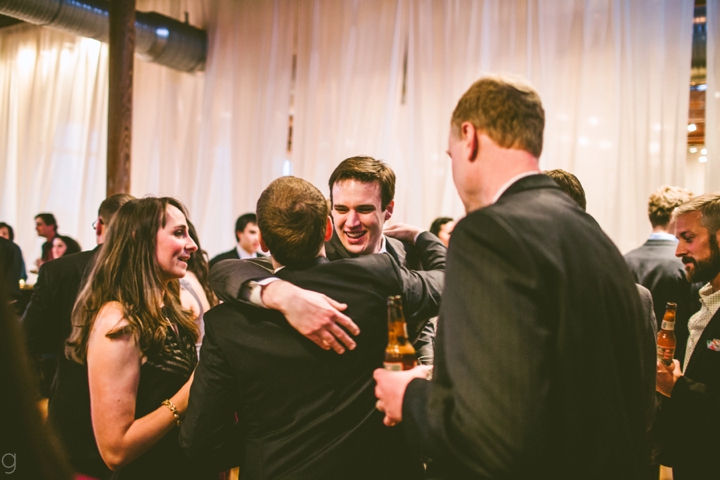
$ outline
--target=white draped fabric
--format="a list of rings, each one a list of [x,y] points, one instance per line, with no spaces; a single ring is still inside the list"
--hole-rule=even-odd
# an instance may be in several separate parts
[[[719,46],[720,38],[720,0],[708,0],[706,5],[707,31],[707,73],[705,141],[705,145],[708,151],[705,167],[705,192],[720,192],[720,50]]]
[[[624,252],[641,243],[650,231],[645,212],[648,194],[661,184],[684,185],[693,0],[514,0],[276,0],[272,1],[192,0],[139,0],[137,9],[181,18],[187,9],[191,23],[209,31],[209,51],[206,71],[193,76],[141,61],[135,61],[132,194],[174,195],[186,203],[206,249],[213,255],[232,246],[234,218],[253,209],[258,195],[271,179],[290,172],[311,181],[328,195],[327,180],[336,163],[352,155],[369,155],[387,161],[398,174],[395,219],[427,227],[436,215],[463,215],[445,152],[451,112],[459,96],[483,73],[502,72],[526,76],[543,97],[547,121],[542,169],[563,168],[577,174],[588,193],[588,209]],[[107,48],[97,42],[25,24],[0,30],[0,181],[3,187],[0,219],[13,225],[28,262],[37,257],[40,245],[32,229],[32,217],[39,211],[54,211],[62,232],[78,238],[86,249],[95,242],[89,226],[104,195],[106,123]],[[289,114],[293,116],[293,149],[286,152]],[[293,82],[293,53],[296,57],[296,74]]]

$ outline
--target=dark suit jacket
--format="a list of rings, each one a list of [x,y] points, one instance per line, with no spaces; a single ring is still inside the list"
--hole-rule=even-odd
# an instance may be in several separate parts
[[[634,276],[636,282],[648,288],[652,294],[656,319],[659,325],[663,318],[667,302],[677,303],[675,333],[677,340],[677,345],[675,356],[682,364],[684,360],[684,354],[688,337],[688,320],[700,307],[697,294],[693,295],[691,284],[687,281],[682,261],[675,256],[676,242],[669,240],[652,239],[647,241],[640,247],[625,254],[625,260]]]
[[[236,248],[233,248],[232,250],[225,252],[219,254],[212,258],[209,263],[209,267],[214,266],[218,262],[223,260],[232,259],[238,259],[240,258]],[[257,253],[258,257],[266,256],[261,253]]]
[[[71,317],[73,306],[84,280],[100,250],[100,245],[91,251],[86,251],[52,260],[41,266],[31,301],[22,320],[30,351],[36,355],[55,355],[57,359],[57,371],[52,387],[48,409],[48,419],[54,427],[75,469],[99,478],[105,478],[110,472],[102,461],[96,445],[91,422],[87,373],[85,367],[67,359],[64,354],[64,344],[72,329]]]
[[[361,328],[357,348],[342,355],[323,350],[294,330],[280,313],[235,302],[213,308],[204,316],[206,332],[191,392],[187,416],[182,426],[180,440],[189,457],[199,460],[216,457],[222,442],[234,442],[243,478],[255,479],[274,478],[317,479],[358,478],[369,479],[422,478],[422,466],[407,453],[400,429],[383,427],[381,414],[375,408],[373,370],[381,367],[387,342],[386,300],[389,295],[402,294],[405,308],[417,317],[433,315],[438,304],[427,296],[425,283],[418,274],[399,267],[389,255],[379,254],[331,262],[323,257],[306,269],[283,268],[275,275],[300,287],[321,292],[348,305],[347,313]],[[214,267],[211,281],[216,288],[218,272],[234,263],[226,261]],[[232,412],[237,412],[242,440],[233,435]],[[217,467],[228,468],[233,462],[218,461]],[[231,276],[222,276],[220,282],[233,281]]]
[[[19,281],[22,275],[22,256],[19,247],[12,242],[0,236],[0,276],[4,285],[10,290],[8,296],[12,303],[20,300],[20,296]]]
[[[32,297],[23,317],[23,325],[30,353],[36,355],[52,353],[57,354],[63,351],[64,343],[71,331],[71,313],[87,267],[99,252],[100,246],[95,249],[65,256],[45,263],[40,268],[37,282],[34,287]]]
[[[678,379],[669,398],[663,397],[654,428],[655,437],[659,445],[660,454],[657,458],[661,464],[673,467],[674,480],[689,480],[718,479],[717,456],[720,449],[720,370],[720,309],[712,318],[704,330],[695,347],[683,376]]]
[[[595,222],[545,175],[534,175],[517,180],[493,205],[472,212],[456,224],[448,256],[447,283],[443,295],[436,347],[435,375],[432,382],[415,378],[406,388],[403,406],[403,423],[408,442],[433,459],[433,478],[549,478],[561,479],[640,478],[649,458],[646,434],[647,386],[642,382],[647,361],[642,349],[645,328],[641,304],[633,279],[620,253]]]
[[[423,288],[428,301],[439,304],[444,282],[446,254],[447,250],[437,237],[425,231],[418,238],[412,250],[421,263],[419,264],[414,261],[413,265],[421,268],[413,268],[406,264],[406,251],[404,243],[392,238],[388,245],[387,251],[402,268],[414,271],[423,284]],[[218,298],[223,301],[243,301],[241,290],[244,283],[251,280],[259,280],[273,276],[272,263],[269,256],[245,261],[224,261],[212,268],[210,276],[210,283]],[[434,335],[434,329],[427,329],[428,320],[436,314],[428,315],[422,312],[413,312],[406,309],[405,313],[409,328],[409,334],[414,344],[425,344],[432,349],[434,341],[427,336]],[[325,244],[326,252],[331,252],[333,256],[327,255],[329,260],[358,258],[362,256],[352,254],[345,249],[334,234],[332,239]],[[415,331],[416,325],[420,330]]]

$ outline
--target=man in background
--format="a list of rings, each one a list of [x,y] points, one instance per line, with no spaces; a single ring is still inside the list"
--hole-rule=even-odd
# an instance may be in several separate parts
[[[689,283],[703,283],[699,293],[702,308],[688,320],[689,335],[684,363],[680,363],[677,359],[668,367],[657,361],[657,391],[664,395],[654,428],[660,451],[658,458],[661,464],[672,467],[674,480],[701,480],[718,478],[717,467],[717,453],[720,449],[720,378],[720,284],[720,194],[714,193],[695,197],[675,209],[673,216],[676,221],[676,233],[678,240],[676,255],[682,260]]]
[[[258,252],[260,247],[258,238],[259,232],[257,224],[257,219],[255,213],[247,213],[242,215],[236,220],[235,229],[235,234],[237,242],[236,246],[231,250],[217,255],[210,260],[209,265],[211,267],[216,263],[222,260],[231,259],[242,259],[255,258],[263,255]]]
[[[432,459],[427,471],[432,478],[604,478],[610,470],[613,478],[636,479],[642,476],[649,460],[645,415],[649,398],[643,381],[644,353],[638,348],[644,331],[642,307],[632,277],[616,247],[593,220],[539,170],[538,159],[542,151],[544,112],[538,93],[522,82],[504,77],[485,77],[476,82],[461,98],[452,116],[448,152],[452,162],[453,179],[468,215],[456,224],[448,254],[447,284],[442,298],[434,373],[431,382],[419,368],[403,372],[376,370],[378,408],[386,413],[385,424],[402,422],[410,446]]]
[[[453,228],[454,228],[455,224],[454,220],[450,217],[437,217],[432,223],[429,231],[438,237],[445,246],[448,247]]]
[[[89,415],[87,376],[79,375],[85,382],[64,383],[60,381],[53,382],[58,371],[57,379],[70,378],[74,380],[75,376],[62,375],[64,369],[81,369],[85,368],[64,357],[64,343],[72,329],[71,317],[73,306],[87,272],[92,265],[105,239],[110,222],[119,208],[134,197],[126,194],[116,194],[103,201],[99,208],[98,217],[92,224],[96,235],[97,247],[93,250],[65,256],[42,265],[33,291],[33,295],[23,317],[23,328],[31,356],[41,359],[41,393],[49,399],[49,418],[55,427],[74,467],[78,471],[96,478],[106,478],[109,471],[101,459],[95,442]]]
[[[36,267],[38,268],[44,263],[53,259],[52,252],[52,244],[53,240],[57,234],[57,228],[58,228],[56,220],[52,213],[40,213],[34,217],[37,235],[46,239],[42,246],[41,253],[41,258],[37,259],[35,263]]]
[[[686,277],[683,262],[674,255],[678,241],[674,234],[674,225],[671,221],[671,215],[674,209],[691,199],[693,194],[688,190],[672,186],[663,186],[650,195],[648,205],[648,214],[652,229],[651,235],[643,245],[625,254],[625,260],[634,276],[636,282],[648,288],[652,293],[656,319],[662,322],[667,302],[672,302],[678,305],[676,314],[675,333],[677,340],[675,356],[681,363],[684,361],[688,332],[687,324],[690,316],[700,308],[697,295]]]

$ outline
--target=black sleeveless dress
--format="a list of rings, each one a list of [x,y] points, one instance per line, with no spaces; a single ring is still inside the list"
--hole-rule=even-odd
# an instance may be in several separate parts
[[[164,400],[172,397],[187,382],[197,363],[197,356],[194,342],[190,336],[181,330],[177,333],[169,326],[165,344],[166,350],[149,356],[141,368],[136,404],[135,419],[140,418],[159,408]],[[170,479],[175,480],[190,479],[195,480],[202,477],[208,477],[194,470],[189,460],[181,449],[178,441],[179,427],[175,426],[153,447],[134,461],[112,475],[111,480],[149,480]]]

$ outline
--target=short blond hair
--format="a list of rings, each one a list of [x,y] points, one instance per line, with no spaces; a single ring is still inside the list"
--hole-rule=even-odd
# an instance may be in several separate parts
[[[672,212],[678,207],[693,198],[693,193],[689,190],[680,187],[667,185],[661,187],[650,195],[648,205],[648,214],[652,227],[661,226],[667,226],[671,219]]]
[[[708,193],[693,198],[679,206],[672,212],[672,218],[675,219],[679,216],[697,211],[701,212],[700,224],[708,230],[710,235],[714,235],[720,228],[720,193]]]
[[[518,78],[506,76],[486,76],[475,82],[460,99],[452,115],[451,124],[454,133],[459,134],[462,122],[470,122],[474,127],[487,135],[494,143],[503,148],[524,150],[538,158],[542,153],[545,116],[539,95],[529,84]]]

